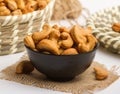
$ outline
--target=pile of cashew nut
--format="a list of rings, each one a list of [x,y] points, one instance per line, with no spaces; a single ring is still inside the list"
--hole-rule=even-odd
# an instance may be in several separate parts
[[[92,51],[96,45],[97,41],[95,37],[92,35],[91,28],[83,28],[79,26],[75,25],[70,29],[69,29],[65,27],[60,27],[57,25],[51,26],[47,24],[44,24],[43,29],[42,27],[42,31],[38,32],[33,32],[31,35],[27,35],[24,39],[24,41],[25,45],[35,51],[37,51],[48,54],[61,55],[73,55],[86,52]]]
[[[40,9],[40,10],[45,8],[49,2],[51,0],[0,0],[0,16],[15,15],[20,15],[35,11]]]

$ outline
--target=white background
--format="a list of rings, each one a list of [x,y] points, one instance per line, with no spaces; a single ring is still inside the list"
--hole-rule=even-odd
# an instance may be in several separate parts
[[[0,80],[0,94],[66,94],[66,93],[55,91],[44,89],[28,86],[17,83],[4,80]],[[120,64],[120,55],[114,54],[108,51],[101,47],[100,47],[97,52],[94,61],[97,61],[103,64],[105,64],[108,69],[110,69],[112,66],[117,65],[119,68]],[[83,7],[88,8],[91,14],[94,13],[99,10],[105,8],[117,5],[120,5],[120,0],[80,0],[81,4],[82,2]],[[2,56],[0,56],[0,70],[1,70],[12,64],[13,64],[25,53],[18,53],[18,54]],[[120,79],[117,80],[117,81],[112,84],[107,88],[101,91],[94,93],[95,94],[120,94],[120,89],[119,91],[120,85]],[[120,74],[120,70],[117,70],[118,74]]]

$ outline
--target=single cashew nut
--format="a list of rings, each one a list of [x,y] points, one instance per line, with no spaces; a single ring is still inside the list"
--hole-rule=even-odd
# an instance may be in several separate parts
[[[41,10],[45,8],[47,5],[47,1],[45,0],[37,0],[39,9]]]
[[[55,41],[57,43],[60,37],[60,33],[59,30],[53,29],[52,28],[50,35],[49,34],[49,39]]]
[[[35,49],[35,44],[31,36],[29,35],[25,37],[24,40],[25,45],[31,48],[31,49]]]
[[[74,48],[69,48],[65,50],[60,54],[63,55],[73,55],[78,54],[77,50]]]
[[[56,55],[60,55],[59,48],[58,50],[58,45],[53,41],[48,39],[44,39],[42,40],[37,44],[37,48],[38,50],[47,51],[51,53]]]
[[[61,33],[61,36],[60,36],[62,40],[59,42],[60,47],[65,48],[63,49],[71,48],[73,45],[73,41],[69,33],[65,32]]]
[[[5,16],[10,15],[10,10],[5,6],[0,6],[0,16]]]
[[[25,61],[21,61],[16,67],[16,73],[19,74],[27,74],[31,73],[34,69],[34,67],[31,63],[30,61],[24,60]]]
[[[4,2],[0,2],[0,6],[6,6],[6,4]]]
[[[5,0],[6,4],[7,2],[7,7],[11,10],[16,10],[18,8],[16,2],[13,0]]]
[[[59,30],[59,26],[55,24],[55,25],[52,26],[52,28]]]
[[[25,9],[25,4],[24,0],[15,0],[19,9]]]
[[[70,33],[70,30],[65,27],[60,27],[59,29],[61,33],[64,32]]]
[[[108,71],[105,69],[98,67],[94,67],[95,75],[96,79],[99,80],[103,80],[107,78],[108,76]]]
[[[83,41],[78,44],[78,50],[80,53],[83,52],[88,52],[94,49],[95,46],[97,41],[95,37],[91,34],[87,34],[89,35],[86,35],[87,42],[86,43],[84,42]]]
[[[22,11],[19,9],[15,10],[10,14],[15,15],[22,15]]]
[[[86,42],[87,41],[85,36],[83,34],[84,30],[83,32],[83,28],[81,31],[81,28],[77,26],[73,26],[71,30],[70,31],[71,36],[72,38],[75,42],[77,44],[81,43],[81,41]]]
[[[3,2],[5,0],[0,0],[0,2]]]
[[[47,24],[46,23],[43,27],[43,30],[40,32],[33,32],[32,37],[35,43],[37,43],[41,40],[47,37],[48,37],[51,32],[51,27]]]

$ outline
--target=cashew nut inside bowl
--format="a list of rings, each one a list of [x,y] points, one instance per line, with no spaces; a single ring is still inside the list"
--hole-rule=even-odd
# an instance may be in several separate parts
[[[29,35],[24,38],[24,42],[26,46],[35,51],[39,51],[41,53],[51,54],[58,55],[73,55],[81,53],[88,52],[92,50],[93,50],[97,43],[97,41],[95,37],[93,36],[91,32],[92,32],[90,28],[83,28],[79,26],[76,25],[69,29],[65,27],[60,27],[57,25],[51,26],[47,24],[46,23],[43,27],[42,31],[38,32],[34,32],[30,35]]]

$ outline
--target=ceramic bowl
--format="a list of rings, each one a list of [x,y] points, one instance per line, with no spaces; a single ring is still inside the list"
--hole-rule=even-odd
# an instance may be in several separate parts
[[[95,48],[92,51],[88,52],[75,55],[58,55],[46,54],[31,50],[31,49],[25,46],[28,54],[28,56],[30,60],[34,66],[37,70],[45,75],[49,78],[53,80],[65,81],[73,79],[74,77],[84,72],[91,64],[95,56],[97,48],[99,47],[99,44],[96,44]]]

